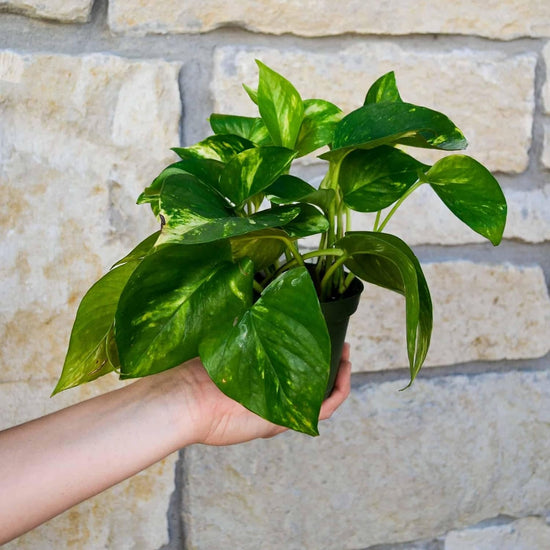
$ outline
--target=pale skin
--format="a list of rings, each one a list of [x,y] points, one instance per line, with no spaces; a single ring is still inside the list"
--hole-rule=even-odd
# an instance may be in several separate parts
[[[130,477],[179,449],[193,444],[230,445],[258,438],[269,438],[283,432],[285,428],[269,423],[227,397],[212,382],[197,358],[165,372],[141,379],[132,384],[18,426],[0,432],[0,545],[15,538],[79,503]],[[350,393],[350,376],[349,347],[346,343],[334,391],[321,407],[320,420],[328,419]]]

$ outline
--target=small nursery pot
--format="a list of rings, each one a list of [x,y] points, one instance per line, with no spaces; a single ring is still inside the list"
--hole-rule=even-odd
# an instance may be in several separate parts
[[[320,302],[322,312],[326,322],[331,342],[331,362],[329,378],[325,397],[329,396],[333,389],[344,345],[349,319],[357,309],[361,294],[364,288],[363,283],[356,277],[350,285],[342,297],[338,299],[324,302]]]

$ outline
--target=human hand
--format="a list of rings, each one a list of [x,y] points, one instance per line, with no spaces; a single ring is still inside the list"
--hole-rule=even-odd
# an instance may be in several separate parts
[[[287,428],[276,425],[258,416],[221,392],[211,380],[201,362],[196,358],[179,367],[184,380],[181,386],[184,395],[183,400],[185,412],[180,418],[190,418],[194,429],[193,442],[219,446],[239,443],[258,438],[269,438],[287,430]],[[349,344],[345,343],[339,370],[332,393],[322,404],[319,419],[324,420],[329,418],[348,396],[350,391],[351,369]],[[189,431],[189,424],[183,427],[183,432]]]

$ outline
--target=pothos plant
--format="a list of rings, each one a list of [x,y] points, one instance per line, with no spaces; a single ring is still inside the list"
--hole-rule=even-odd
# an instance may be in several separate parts
[[[406,242],[384,230],[402,202],[421,186],[429,185],[446,206],[467,225],[497,246],[503,235],[507,206],[499,184],[486,168],[469,156],[453,153],[429,166],[410,155],[412,147],[452,151],[464,149],[468,145],[462,132],[443,113],[402,101],[393,72],[383,75],[369,88],[363,105],[346,115],[333,103],[320,99],[303,99],[289,81],[259,61],[258,89],[244,88],[260,112],[257,118],[213,113],[209,120],[214,134],[193,146],[172,149],[181,159],[165,168],[138,198],[138,203],[149,203],[161,227],[116,264],[85,294],[77,313],[63,370],[54,393],[95,379],[115,370],[123,380],[160,372],[199,355],[212,380],[224,393],[268,420],[308,434],[316,435],[318,414],[327,389],[331,344],[320,304],[344,297],[355,278],[403,294],[406,306],[405,325],[411,383],[420,369],[428,351],[432,326],[432,307],[429,290],[419,262]],[[292,161],[321,149],[327,172],[317,187],[291,174]],[[372,231],[351,231],[350,211],[377,213]],[[300,249],[299,238],[318,235],[318,249]]]

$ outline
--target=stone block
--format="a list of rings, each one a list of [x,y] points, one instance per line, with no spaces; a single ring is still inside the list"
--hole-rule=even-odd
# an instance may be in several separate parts
[[[430,52],[404,48],[394,43],[369,40],[340,49],[337,53],[311,52],[295,49],[285,50],[232,46],[220,47],[215,52],[212,85],[215,111],[253,116],[257,113],[255,105],[251,102],[241,86],[243,82],[253,87],[257,86],[257,68],[253,59],[258,58],[293,82],[303,98],[320,97],[334,102],[347,113],[362,105],[367,88],[382,74],[394,69],[403,100],[443,111],[464,132],[470,143],[467,153],[486,165],[490,170],[506,172],[522,172],[527,167],[534,107],[534,74],[536,59],[534,54],[509,55],[496,51],[478,51],[458,49],[450,51]],[[416,148],[413,153],[425,162],[433,162],[439,155]]]
[[[542,154],[542,163],[544,167],[550,169],[550,123],[546,122],[544,125],[543,151]]]
[[[184,472],[187,482],[183,505],[189,549],[230,547],[247,550],[284,548],[290,550],[348,550],[415,540],[432,540],[452,529],[460,529],[498,515],[524,516],[542,514],[548,507],[550,464],[547,459],[550,448],[550,371],[540,372],[516,372],[420,379],[407,391],[399,392],[407,380],[355,386],[349,399],[331,419],[321,425],[321,437],[313,438],[289,432],[274,439],[225,448],[190,447],[186,452]]]
[[[0,12],[6,12],[19,13],[31,17],[60,21],[64,22],[79,23],[87,22],[90,18],[93,0],[49,0],[45,2],[40,0],[0,0]]]
[[[546,78],[543,87],[543,101],[544,111],[546,114],[550,114],[550,75],[548,69],[550,66],[550,42],[543,48],[543,58],[546,68]]]
[[[276,35],[290,33],[303,36],[322,36],[348,33],[394,35],[419,34],[456,34],[477,35],[505,40],[526,36],[541,37],[550,36],[550,10],[545,2],[534,0],[510,0],[482,5],[474,0],[468,0],[459,4],[447,0],[442,2],[426,1],[415,4],[415,9],[410,9],[410,4],[401,0],[380,3],[372,0],[340,3],[335,12],[335,6],[327,0],[286,1],[246,0],[236,3],[208,0],[198,3],[182,3],[175,0],[112,0],[110,4],[109,23],[113,31],[138,34],[159,33],[203,33],[220,27],[235,26],[252,31]]]
[[[545,519],[538,517],[528,517],[502,524],[474,527],[459,531],[453,531],[448,534],[445,540],[444,550],[469,550],[473,549],[480,550],[542,550],[550,547],[550,526]]]
[[[135,206],[135,200],[141,191],[175,155],[168,150],[179,143],[179,122],[181,114],[177,64],[162,61],[130,60],[104,54],[77,56],[17,53],[5,50],[0,53],[0,117],[2,124],[0,143],[0,188],[4,199],[0,206],[0,252],[3,261],[0,267],[0,333],[4,343],[0,355],[4,367],[0,379],[11,381],[54,377],[59,374],[77,306],[85,291],[118,259],[147,235],[157,229],[157,223],[147,206]]]
[[[414,192],[402,205],[386,226],[385,231],[397,235],[411,246],[422,245],[458,245],[480,243],[488,243],[486,239],[472,230],[461,221],[449,210],[427,184]],[[504,189],[508,209],[507,220],[503,238],[517,240],[529,243],[541,243],[550,241],[550,184],[542,188],[525,191],[514,189]],[[353,230],[369,231],[374,228],[375,214],[369,213],[351,212]],[[305,248],[317,248],[318,238],[314,236],[303,239],[302,243]]]
[[[541,357],[550,351],[550,301],[543,272],[540,267],[515,266],[510,264],[481,264],[465,261],[452,261],[440,263],[427,263],[423,268],[432,296],[434,316],[434,325],[430,348],[425,366],[437,366],[474,361],[490,361]],[[405,335],[405,310],[404,297],[373,285],[367,285],[357,312],[351,319],[348,334],[354,371],[376,371],[408,366]]]

